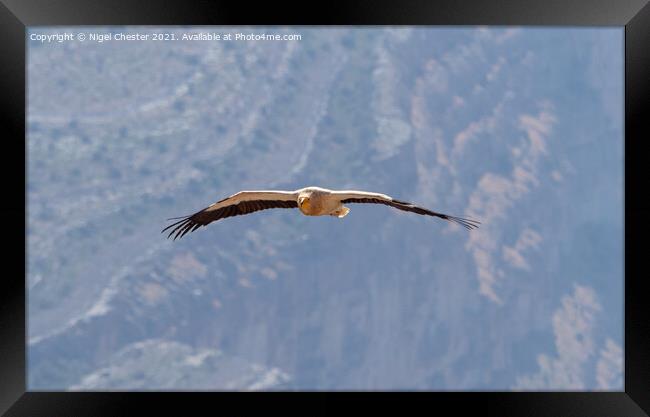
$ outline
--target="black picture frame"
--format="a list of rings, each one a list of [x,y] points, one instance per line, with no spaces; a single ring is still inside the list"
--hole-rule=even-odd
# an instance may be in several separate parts
[[[645,180],[643,143],[649,139],[647,106],[650,96],[650,7],[645,0],[583,0],[568,2],[559,0],[443,1],[356,1],[290,4],[274,2],[254,4],[230,1],[142,1],[112,0],[99,3],[76,0],[0,0],[1,65],[0,74],[4,145],[4,157],[2,162],[3,200],[1,207],[3,222],[5,273],[0,283],[0,411],[9,416],[131,415],[135,406],[155,407],[158,413],[188,415],[202,407],[215,413],[221,411],[226,397],[240,407],[265,405],[263,401],[275,401],[287,412],[285,393],[263,393],[254,401],[244,393],[224,393],[26,392],[25,314],[26,182],[17,181],[19,171],[25,174],[25,81],[26,27],[46,25],[251,25],[255,24],[350,25],[523,25],[613,26],[625,28],[625,392],[447,392],[384,394],[360,393],[365,405],[383,407],[391,405],[401,412],[420,404],[429,412],[450,407],[454,414],[463,414],[478,407],[482,414],[505,416],[641,416],[650,413],[650,325],[642,288],[646,269],[641,266],[645,249],[641,239],[647,234],[650,204],[644,202]],[[303,393],[297,397],[315,399],[320,407],[309,409],[322,412],[334,409],[333,400],[352,399],[350,393]]]

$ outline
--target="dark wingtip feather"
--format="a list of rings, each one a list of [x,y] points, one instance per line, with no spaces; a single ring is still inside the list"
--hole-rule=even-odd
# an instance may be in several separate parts
[[[195,224],[191,222],[188,222],[181,231],[180,234],[179,238],[181,238],[186,234],[193,228]]]
[[[165,227],[161,232],[162,233],[166,231],[171,228],[172,228],[167,237],[169,239],[175,234],[173,240],[181,236],[181,233],[185,232],[189,229],[193,227],[197,224],[188,217],[183,217],[181,220]]]
[[[165,232],[167,230],[172,227],[177,225],[185,221],[188,217],[189,216],[184,216],[186,217],[180,217],[182,220],[179,221],[169,225],[163,229],[162,229],[161,233]],[[175,217],[174,219],[176,219]]]
[[[187,216],[174,217],[166,219],[168,221],[170,220],[185,219],[191,216],[192,215],[185,215]]]
[[[452,216],[447,215],[446,220],[452,221],[458,224],[459,224],[469,230],[470,230],[478,228],[481,223],[480,221],[468,218],[463,218]]]
[[[413,205],[413,204],[393,199],[393,202],[397,203],[407,210],[420,214],[433,215],[458,224],[464,227],[469,230],[477,229],[481,223],[481,222],[477,220],[469,218],[465,218],[443,214],[435,212]]]
[[[180,238],[187,232],[187,230],[193,226],[193,225],[192,221],[188,219],[186,222],[181,225],[176,229],[176,233],[173,240],[177,240],[175,239]]]

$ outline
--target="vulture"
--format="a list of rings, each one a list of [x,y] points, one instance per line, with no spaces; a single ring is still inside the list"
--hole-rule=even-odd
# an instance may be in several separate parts
[[[167,237],[175,239],[217,220],[273,208],[298,208],[302,214],[309,216],[321,216],[326,215],[344,218],[351,210],[343,204],[359,203],[382,204],[401,210],[423,215],[438,217],[445,220],[456,223],[470,230],[479,227],[480,221],[458,217],[436,212],[420,207],[408,202],[397,200],[385,194],[361,191],[349,190],[336,191],[319,187],[311,186],[293,191],[268,190],[254,191],[241,191],[228,197],[218,201],[192,215],[168,219],[178,221],[164,228],[161,233],[171,229]]]

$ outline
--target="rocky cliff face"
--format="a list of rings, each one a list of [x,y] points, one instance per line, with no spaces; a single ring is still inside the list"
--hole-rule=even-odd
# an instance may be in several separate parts
[[[622,32],[614,29],[338,29],[270,28],[252,32],[301,33],[302,41],[67,43],[52,45],[28,44],[28,187],[29,389],[400,389],[621,388],[622,282]],[[288,210],[275,210],[215,223],[172,243],[159,233],[167,218],[191,213],[241,189],[293,189],[309,185],[378,191],[443,212],[481,219],[482,227],[472,233],[441,221],[374,206],[353,205],[346,219],[305,217]]]

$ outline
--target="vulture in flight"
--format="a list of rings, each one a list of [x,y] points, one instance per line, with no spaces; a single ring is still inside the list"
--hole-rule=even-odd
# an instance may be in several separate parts
[[[384,204],[402,210],[424,215],[433,216],[459,224],[468,229],[478,228],[480,221],[457,217],[432,211],[407,202],[401,201],[384,194],[350,190],[336,191],[318,187],[307,187],[293,191],[279,191],[273,190],[251,191],[241,191],[217,202],[198,212],[188,216],[173,218],[167,220],[180,220],[166,227],[162,232],[171,228],[168,238],[174,235],[174,240],[214,221],[229,217],[248,214],[262,210],[274,208],[298,208],[304,215],[311,216],[331,215],[341,218],[347,215],[350,209],[342,204],[359,203]]]

